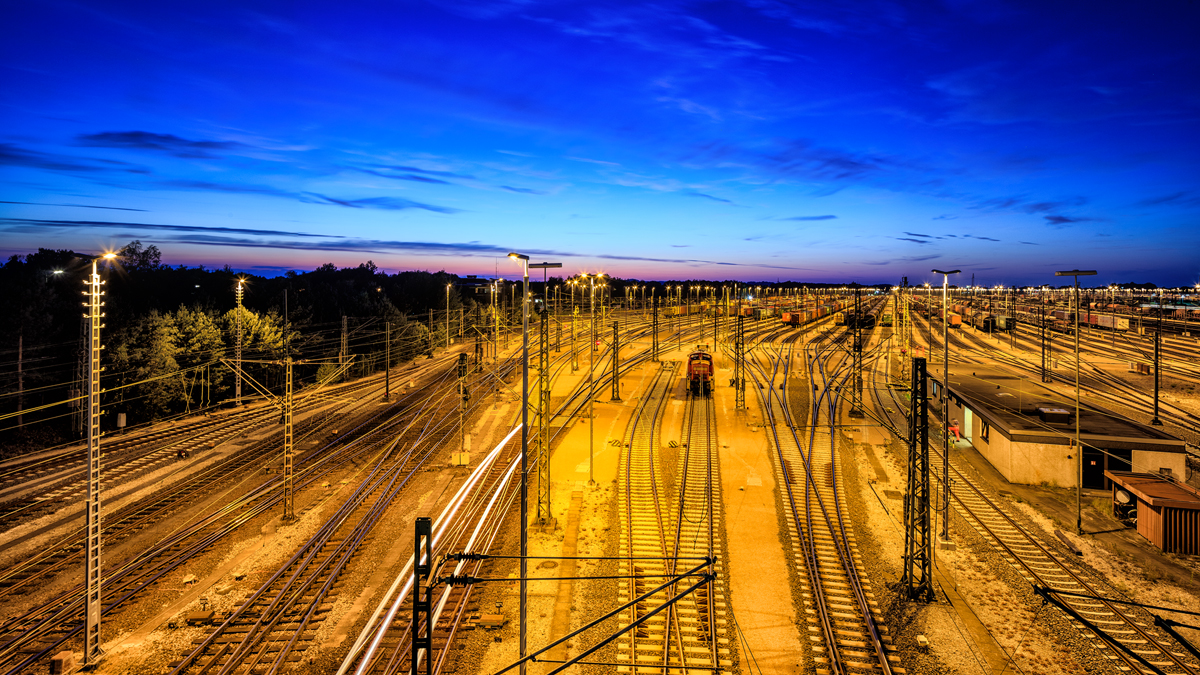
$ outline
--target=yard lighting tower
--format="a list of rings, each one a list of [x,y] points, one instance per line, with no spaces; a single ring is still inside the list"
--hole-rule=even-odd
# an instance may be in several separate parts
[[[943,430],[943,494],[942,505],[943,517],[941,539],[949,543],[948,525],[950,504],[949,463],[949,398],[948,394],[949,386],[948,356],[949,352],[948,333],[948,275],[957,274],[962,270],[941,271],[935,269],[931,272],[943,275],[943,361],[941,403]]]
[[[1083,473],[1082,447],[1080,441],[1080,384],[1078,319],[1079,311],[1079,293],[1078,276],[1094,276],[1098,272],[1093,270],[1070,270],[1068,271],[1056,271],[1055,276],[1072,276],[1074,280],[1074,338],[1075,360],[1075,437],[1074,441],[1077,467],[1077,488],[1076,492],[1077,502],[1077,512],[1076,535],[1082,535],[1081,502],[1082,477]]]
[[[529,359],[528,340],[528,318],[529,298],[528,294],[529,274],[529,256],[517,253],[509,253],[507,257],[520,261],[523,267],[522,348],[522,404],[520,507],[520,569],[519,656],[521,660],[520,673],[524,675],[526,671],[524,660],[527,640],[526,630],[527,588],[528,518],[528,476],[527,472],[529,395],[528,386]]]
[[[89,343],[88,382],[88,485],[86,515],[87,543],[85,561],[85,575],[86,597],[84,666],[95,666],[104,655],[100,645],[101,603],[101,520],[100,499],[100,384],[100,353],[103,348],[100,341],[101,320],[105,315],[101,310],[105,303],[100,299],[104,294],[98,268],[98,258],[111,260],[116,257],[115,252],[92,258],[91,277],[84,283],[90,288],[83,293],[89,300],[83,305],[88,308]]]
[[[236,297],[236,338],[235,357],[237,368],[235,374],[235,404],[239,406],[243,403],[241,398],[242,372],[242,352],[243,342],[242,319],[244,288],[244,278],[239,278],[235,293]]]
[[[450,291],[452,287],[452,283],[447,283],[446,290],[446,315],[445,320],[446,342],[446,348],[449,349],[451,343],[450,340]]]
[[[589,403],[589,486],[596,485],[594,478],[594,384],[594,367],[596,343],[595,308],[595,291],[597,279],[605,277],[603,273],[581,275],[589,280],[590,288],[589,357]]]

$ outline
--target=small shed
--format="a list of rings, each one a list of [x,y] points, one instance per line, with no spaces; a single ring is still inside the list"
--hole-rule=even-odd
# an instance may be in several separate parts
[[[1139,533],[1164,552],[1191,555],[1200,554],[1200,491],[1159,474],[1109,470],[1104,473],[1112,482],[1112,489],[1114,509],[1135,499],[1137,506],[1137,528]]]

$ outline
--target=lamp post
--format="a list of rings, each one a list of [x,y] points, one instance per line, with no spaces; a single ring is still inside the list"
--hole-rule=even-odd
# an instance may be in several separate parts
[[[528,284],[529,256],[510,252],[507,257],[520,261],[523,268],[523,296],[522,319],[523,338],[522,343],[522,404],[520,508],[520,570],[519,655],[522,660],[520,668],[522,675],[526,672],[524,660],[527,640],[526,629],[528,527],[528,477],[527,473],[529,396],[528,387],[529,356],[528,347]]]
[[[242,312],[244,288],[244,279],[239,278],[235,293],[236,297],[236,336],[235,359],[237,367],[235,374],[235,406],[242,406],[241,390],[242,378]]]
[[[106,282],[101,281],[98,269],[98,258],[111,260],[116,257],[115,252],[92,258],[91,276],[86,283],[90,290],[84,291],[89,300],[83,305],[88,308],[89,341],[88,390],[88,484],[86,514],[87,543],[85,561],[85,579],[86,593],[84,666],[95,666],[104,655],[100,645],[101,611],[101,558],[100,449],[99,445],[100,431],[100,355],[102,348],[100,341],[101,320],[105,315],[101,310],[105,303],[100,300],[105,293],[101,288]]]
[[[957,274],[962,270],[941,271],[935,269],[931,272],[943,275],[943,361],[941,403],[943,430],[943,517],[941,538],[944,542],[949,542],[948,523],[950,496],[949,469],[949,399],[948,395],[949,387],[948,356],[949,351],[948,334],[948,275]]]
[[[589,486],[596,485],[594,474],[594,401],[595,396],[594,387],[594,366],[596,342],[595,317],[595,299],[596,279],[604,277],[604,273],[582,275],[589,280],[589,305],[590,309],[589,332],[589,418]]]
[[[1078,276],[1093,276],[1098,273],[1093,270],[1070,270],[1068,271],[1056,271],[1055,276],[1072,276],[1074,280],[1074,298],[1075,302],[1074,321],[1075,378],[1075,445],[1077,468],[1077,488],[1076,492],[1077,502],[1077,516],[1076,531],[1077,535],[1082,535],[1081,502],[1082,479],[1083,473],[1082,449],[1080,441],[1080,384],[1078,319],[1079,311]]]

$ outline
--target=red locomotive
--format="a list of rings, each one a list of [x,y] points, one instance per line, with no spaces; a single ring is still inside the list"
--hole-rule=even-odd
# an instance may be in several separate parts
[[[714,374],[712,356],[702,348],[698,348],[697,350],[688,354],[687,377],[691,393],[698,396],[706,396],[711,394]]]

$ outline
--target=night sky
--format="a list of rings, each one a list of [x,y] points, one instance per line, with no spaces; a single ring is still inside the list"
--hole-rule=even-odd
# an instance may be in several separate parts
[[[597,271],[633,278],[899,282],[941,281],[930,268],[962,268],[964,284],[1059,284],[1055,269],[1099,269],[1092,285],[1127,281],[1190,286],[1200,278],[1200,3],[1188,0],[1137,2],[781,2],[464,2],[37,2],[4,2],[0,63],[0,254],[27,253],[39,247],[94,251],[138,239],[164,250],[164,263],[231,267],[263,274],[373,261],[381,268],[514,276],[509,250],[564,264],[564,272]]]

